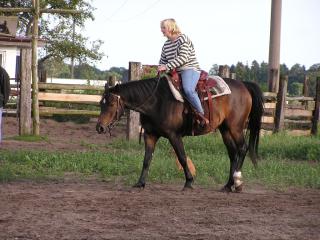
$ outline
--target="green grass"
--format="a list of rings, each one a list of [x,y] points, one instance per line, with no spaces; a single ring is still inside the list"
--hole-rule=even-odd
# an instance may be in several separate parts
[[[27,135],[18,135],[20,136],[15,136],[7,139],[11,139],[19,141],[32,142],[39,142],[44,141],[48,142],[49,141],[47,136],[43,136]]]
[[[106,181],[112,180],[119,177],[128,184],[134,184],[140,175],[144,151],[144,144],[139,144],[135,141],[116,140],[110,144],[106,145],[104,151],[98,151],[98,146],[90,144],[90,152],[57,152],[35,151],[20,151],[0,150],[0,182],[24,179],[41,180],[52,179],[62,179],[66,173],[72,173],[77,176],[86,177],[94,176]],[[272,186],[294,186],[316,188],[320,188],[320,137],[293,137],[282,133],[261,138],[259,149],[261,159],[258,169],[254,169],[249,158],[245,160],[243,171],[244,181],[249,182],[260,183]],[[187,154],[193,161],[197,169],[196,184],[210,186],[224,184],[228,178],[229,166],[229,160],[225,147],[219,134],[213,134],[200,137],[189,137],[184,139],[185,147]],[[178,182],[182,184],[184,180],[183,173],[178,171],[175,163],[175,159],[172,148],[166,139],[161,139],[157,145],[151,165],[147,182],[158,182],[163,183]]]

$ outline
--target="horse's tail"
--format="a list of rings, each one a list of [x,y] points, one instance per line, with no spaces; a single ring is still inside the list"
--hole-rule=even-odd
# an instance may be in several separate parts
[[[251,111],[249,115],[249,120],[247,129],[250,131],[249,140],[249,144],[248,148],[249,152],[249,155],[254,165],[257,166],[258,150],[259,139],[261,127],[262,120],[262,116],[264,112],[264,101],[263,94],[260,88],[256,83],[252,82],[243,82],[250,93],[252,98],[252,106]]]

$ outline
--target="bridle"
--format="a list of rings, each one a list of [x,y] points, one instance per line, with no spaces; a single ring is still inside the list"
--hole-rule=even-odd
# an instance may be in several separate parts
[[[120,120],[121,116],[121,113],[124,112],[124,107],[120,96],[112,93],[109,93],[109,95],[111,95],[115,97],[116,101],[116,113],[115,118],[114,116],[112,120],[107,126],[108,130],[110,137],[111,135],[111,131],[113,128],[116,122]],[[106,93],[103,98],[105,101],[106,95]],[[99,118],[99,122],[101,122],[100,120]],[[113,99],[112,103],[114,101]]]

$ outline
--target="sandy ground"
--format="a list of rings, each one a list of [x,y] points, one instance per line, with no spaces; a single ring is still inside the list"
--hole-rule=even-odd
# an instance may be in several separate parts
[[[102,182],[94,179],[82,181],[72,176],[60,181],[40,182],[24,181],[0,183],[0,240],[59,239],[199,239],[266,239],[297,239],[301,240],[320,239],[320,189],[302,189],[294,188],[279,190],[269,189],[260,185],[246,185],[243,193],[222,193],[217,190],[222,186],[203,187],[195,185],[195,189],[191,191],[181,191],[183,184],[159,184],[149,183],[144,190],[134,189],[118,181]],[[59,123],[52,120],[41,120],[41,134],[48,136],[49,141],[38,143],[28,143],[5,139],[0,147],[12,150],[19,149],[46,149],[50,151],[87,151],[89,143],[104,144],[113,140],[105,135],[98,135],[95,131],[95,119],[87,124]],[[4,122],[4,135],[9,137],[17,134],[17,119],[5,117]],[[113,133],[117,137],[124,137],[123,129]]]

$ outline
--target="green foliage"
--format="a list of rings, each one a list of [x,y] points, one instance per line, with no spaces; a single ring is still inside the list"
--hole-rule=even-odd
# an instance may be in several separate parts
[[[80,79],[97,80],[108,80],[110,76],[114,76],[120,81],[125,83],[128,79],[128,70],[122,67],[119,68],[113,67],[108,70],[102,71],[97,68],[86,63],[74,66],[74,78]],[[46,61],[45,68],[47,71],[47,77],[66,78],[71,78],[71,66],[57,59],[50,59]]]
[[[41,38],[46,39],[46,43],[44,48],[41,52],[41,57],[45,58],[50,56],[51,57],[61,60],[74,58],[78,63],[100,60],[103,55],[99,50],[103,42],[100,40],[90,42],[88,38],[83,36],[80,31],[84,26],[85,21],[93,18],[93,13],[94,9],[87,0],[82,0],[68,1],[64,0],[40,0],[40,8],[76,10],[80,10],[81,14],[50,14],[42,13],[40,17],[39,34]],[[32,13],[19,12],[18,15],[19,19],[18,28],[19,35],[31,36],[33,18]],[[24,7],[28,8],[32,7],[32,1],[20,0],[8,0],[3,3],[1,7]],[[73,31],[73,26],[75,27],[75,31]]]
[[[210,73],[208,74],[214,76],[219,74],[219,65],[217,64],[213,64],[211,68],[208,73]]]
[[[302,95],[302,90],[305,76],[309,76],[309,81],[307,85],[309,92],[309,96],[315,96],[316,86],[316,78],[320,76],[320,63],[312,65],[307,71],[305,67],[298,64],[293,65],[290,70],[285,64],[280,64],[280,75],[288,75],[288,93],[291,95]],[[255,59],[251,64],[251,66],[248,66],[248,62],[246,65],[239,61],[236,65],[230,65],[230,73],[236,73],[236,79],[244,81],[253,81],[257,82],[263,91],[268,91],[268,63],[262,62],[260,65]],[[210,68],[209,73],[213,75],[217,75],[219,67],[217,64],[213,64],[211,70]]]
[[[157,71],[157,66],[155,65],[144,65],[142,71],[142,75],[141,79],[145,79],[152,78],[156,77],[158,72]]]
[[[311,96],[315,97],[316,95],[316,81],[317,77],[320,77],[320,63],[319,63],[311,66],[308,71],[309,83],[308,81],[309,96]]]
[[[290,95],[297,96],[301,96],[302,94],[303,88],[303,84],[298,82],[294,82],[291,84]]]
[[[302,92],[302,88],[305,76],[307,72],[306,71],[305,67],[300,65],[301,64],[294,64],[289,71],[288,88],[288,93],[291,95],[296,95],[297,91],[299,91],[299,88],[301,88],[301,94]],[[300,86],[296,84],[299,83],[301,84],[301,87],[299,87]]]

